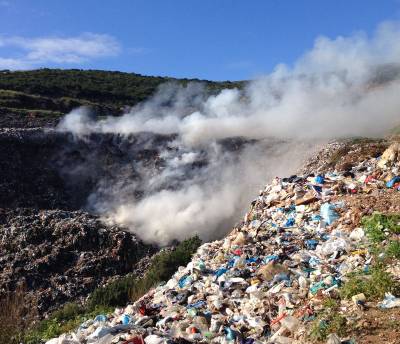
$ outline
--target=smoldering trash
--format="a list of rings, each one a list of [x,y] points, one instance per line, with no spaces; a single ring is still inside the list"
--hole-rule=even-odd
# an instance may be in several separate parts
[[[367,273],[376,261],[365,229],[360,223],[360,214],[352,210],[348,196],[392,195],[399,190],[399,156],[388,151],[381,156],[369,156],[344,169],[334,169],[334,161],[324,170],[310,170],[305,173],[295,173],[304,159],[331,140],[364,136],[378,138],[398,124],[400,77],[398,39],[400,32],[397,23],[383,23],[372,37],[360,35],[332,40],[324,37],[317,39],[314,47],[291,66],[280,65],[270,74],[248,83],[241,89],[224,90],[214,95],[195,85],[165,85],[147,102],[137,105],[121,116],[95,120],[81,109],[75,110],[60,123],[58,131],[70,133],[81,141],[97,133],[124,136],[147,132],[174,136],[174,140],[157,155],[163,161],[162,168],[153,174],[146,168],[138,169],[142,181],[140,198],[131,197],[130,188],[135,186],[118,175],[112,183],[100,182],[88,199],[88,206],[108,221],[126,226],[144,240],[162,245],[197,234],[205,241],[186,267],[180,267],[170,280],[153,288],[141,298],[109,314],[99,314],[98,318],[87,320],[72,332],[50,340],[47,344],[68,343],[179,343],[184,342],[241,343],[307,343],[307,325],[316,320],[319,331],[330,324],[318,316],[323,299],[338,299],[338,290],[356,269]],[[370,307],[368,295],[358,293],[340,303],[339,316],[345,323],[356,312]],[[226,150],[225,140],[243,140],[240,149]],[[387,294],[381,306],[398,305],[396,296]],[[396,276],[399,262],[393,262],[384,272]],[[341,333],[330,333],[329,343],[341,343]],[[252,196],[265,181],[272,179],[255,200]],[[251,202],[250,209],[241,221],[236,217]],[[392,232],[389,240],[397,240]]]
[[[165,135],[177,135],[174,144],[158,154],[165,160],[166,169],[158,175],[149,175],[140,201],[127,196],[127,184],[122,176],[111,185],[99,185],[99,190],[93,196],[89,205],[111,221],[128,226],[131,230],[146,240],[164,244],[197,233],[207,241],[213,234],[222,235],[238,220],[237,214],[243,211],[259,186],[272,177],[292,173],[300,163],[323,143],[339,138],[364,136],[379,137],[398,124],[400,73],[398,39],[400,32],[398,23],[386,22],[381,24],[371,37],[362,34],[334,39],[323,37],[317,39],[313,48],[298,59],[292,66],[278,65],[272,73],[244,84],[243,89],[227,89],[217,93],[209,92],[205,85],[191,83],[184,85],[166,83],[148,100],[133,107],[121,116],[96,119],[83,109],[78,109],[67,115],[59,125],[58,130],[83,138],[93,133],[106,133],[127,136],[137,133],[149,132]],[[253,143],[235,155],[221,148],[221,141],[233,138],[248,140]],[[204,151],[210,158],[207,168],[201,169],[195,174],[184,174],[191,160],[199,162]]]
[[[366,159],[354,166],[350,171],[322,170],[310,171],[304,175],[293,175],[287,178],[275,178],[260,192],[241,222],[225,239],[205,243],[197,250],[188,266],[180,268],[169,281],[154,288],[134,303],[82,323],[77,330],[48,341],[47,344],[66,342],[73,344],[84,343],[161,343],[200,342],[223,343],[308,343],[306,328],[323,308],[323,300],[335,298],[339,289],[357,269],[368,271],[377,259],[363,227],[357,227],[357,214],[344,199],[350,195],[361,197],[376,193],[397,192],[386,186],[386,180],[392,178],[393,171],[400,172],[400,160],[392,159],[382,168],[378,167],[380,157]],[[363,294],[356,294],[349,300],[342,300],[343,318],[350,318],[373,303]],[[398,307],[398,299],[388,293],[379,307]],[[385,267],[389,273],[395,273],[399,267],[396,261]],[[334,333],[329,335],[328,342],[334,339],[339,343],[341,338]]]

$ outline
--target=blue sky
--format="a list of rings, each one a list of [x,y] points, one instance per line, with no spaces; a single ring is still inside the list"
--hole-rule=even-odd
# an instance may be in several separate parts
[[[400,11],[400,0],[200,0],[116,0],[112,1],[86,0],[0,0],[0,69],[29,69],[43,67],[72,68],[117,70],[152,75],[210,79],[215,80],[233,80],[246,79],[269,72],[279,63],[291,64],[307,50],[311,49],[316,38],[321,35],[334,38],[340,35],[347,36],[361,30],[370,35],[379,23],[386,20],[399,21]]]

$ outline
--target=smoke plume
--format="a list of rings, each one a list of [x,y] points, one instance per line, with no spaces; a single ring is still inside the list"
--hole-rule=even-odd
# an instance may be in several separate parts
[[[207,240],[223,234],[237,220],[258,188],[274,175],[288,175],[296,169],[302,160],[318,144],[332,139],[356,136],[380,137],[399,123],[400,87],[400,27],[398,23],[387,22],[380,25],[372,37],[362,33],[331,39],[324,37],[317,38],[313,48],[298,59],[294,66],[278,65],[272,73],[245,84],[243,89],[228,89],[210,95],[204,85],[191,83],[184,87],[174,84],[163,84],[151,99],[134,107],[122,116],[97,120],[81,109],[70,112],[59,125],[59,130],[70,131],[81,137],[91,133],[112,133],[126,135],[142,132],[177,134],[174,144],[176,150],[167,150],[160,155],[166,165],[159,175],[144,175],[144,194],[140,200],[125,197],[126,183],[102,186],[101,194],[114,195],[105,199],[95,194],[89,199],[90,205],[109,219],[127,226],[146,240],[165,244],[174,239],[181,239],[197,233]],[[237,137],[248,140],[239,151],[224,150],[223,140]],[[202,153],[207,155],[207,166],[191,172],[189,167],[202,158]]]

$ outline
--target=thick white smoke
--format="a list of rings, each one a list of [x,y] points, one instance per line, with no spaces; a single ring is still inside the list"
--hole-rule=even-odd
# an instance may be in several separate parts
[[[146,196],[138,201],[125,197],[127,190],[125,185],[118,185],[106,186],[106,190],[101,190],[101,194],[113,194],[112,198],[105,201],[101,198],[95,197],[91,198],[91,205],[105,214],[114,222],[127,226],[137,233],[143,239],[150,242],[156,242],[163,245],[168,243],[173,239],[183,239],[198,233],[205,241],[225,234],[239,218],[262,184],[277,173],[281,174],[294,169],[304,157],[305,145],[295,147],[288,143],[274,144],[270,142],[259,142],[243,149],[239,154],[223,151],[221,147],[217,145],[207,147],[207,166],[202,169],[195,169],[193,175],[186,169],[196,160],[199,153],[195,152],[186,153],[181,151],[165,157],[168,166],[160,174],[143,176],[144,184],[140,186],[146,190]],[[283,163],[282,158],[291,158]],[[179,179],[178,184],[170,186]]]
[[[186,155],[167,157],[168,167],[162,175],[147,181],[153,185],[161,185],[174,174],[181,173],[179,166],[195,158],[199,147],[213,154],[207,169],[185,181],[176,189],[151,189],[141,201],[128,200],[121,196],[121,201],[101,205],[101,209],[115,221],[127,225],[147,240],[165,243],[172,239],[180,239],[196,232],[207,239],[226,231],[255,194],[256,185],[260,186],[275,174],[290,174],[313,145],[334,138],[354,136],[380,136],[399,123],[400,87],[400,27],[398,23],[383,23],[371,38],[361,32],[349,38],[339,37],[333,40],[323,37],[317,39],[312,50],[306,53],[291,67],[280,65],[270,74],[248,83],[243,90],[229,89],[208,97],[200,85],[190,84],[186,87],[166,84],[148,101],[132,108],[130,112],[120,117],[111,117],[96,122],[80,110],[72,111],[60,124],[59,129],[70,131],[83,135],[93,132],[128,134],[145,131],[167,134],[178,133],[176,143]],[[255,144],[248,146],[237,159],[215,149],[215,141],[231,137],[241,137],[259,140]],[[273,139],[277,143],[271,147]]]

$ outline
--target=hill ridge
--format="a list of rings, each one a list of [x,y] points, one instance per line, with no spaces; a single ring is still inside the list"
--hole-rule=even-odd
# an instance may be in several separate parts
[[[0,71],[0,126],[5,127],[20,126],[31,126],[35,123],[40,125],[54,126],[62,115],[79,106],[90,106],[99,115],[120,115],[125,109],[146,100],[155,93],[160,85],[167,83],[176,83],[184,86],[191,82],[202,83],[208,92],[212,93],[227,88],[242,87],[245,82],[218,82],[195,79],[183,79],[153,76],[146,76],[139,74],[114,71],[70,69],[52,69],[45,68],[31,71]]]

